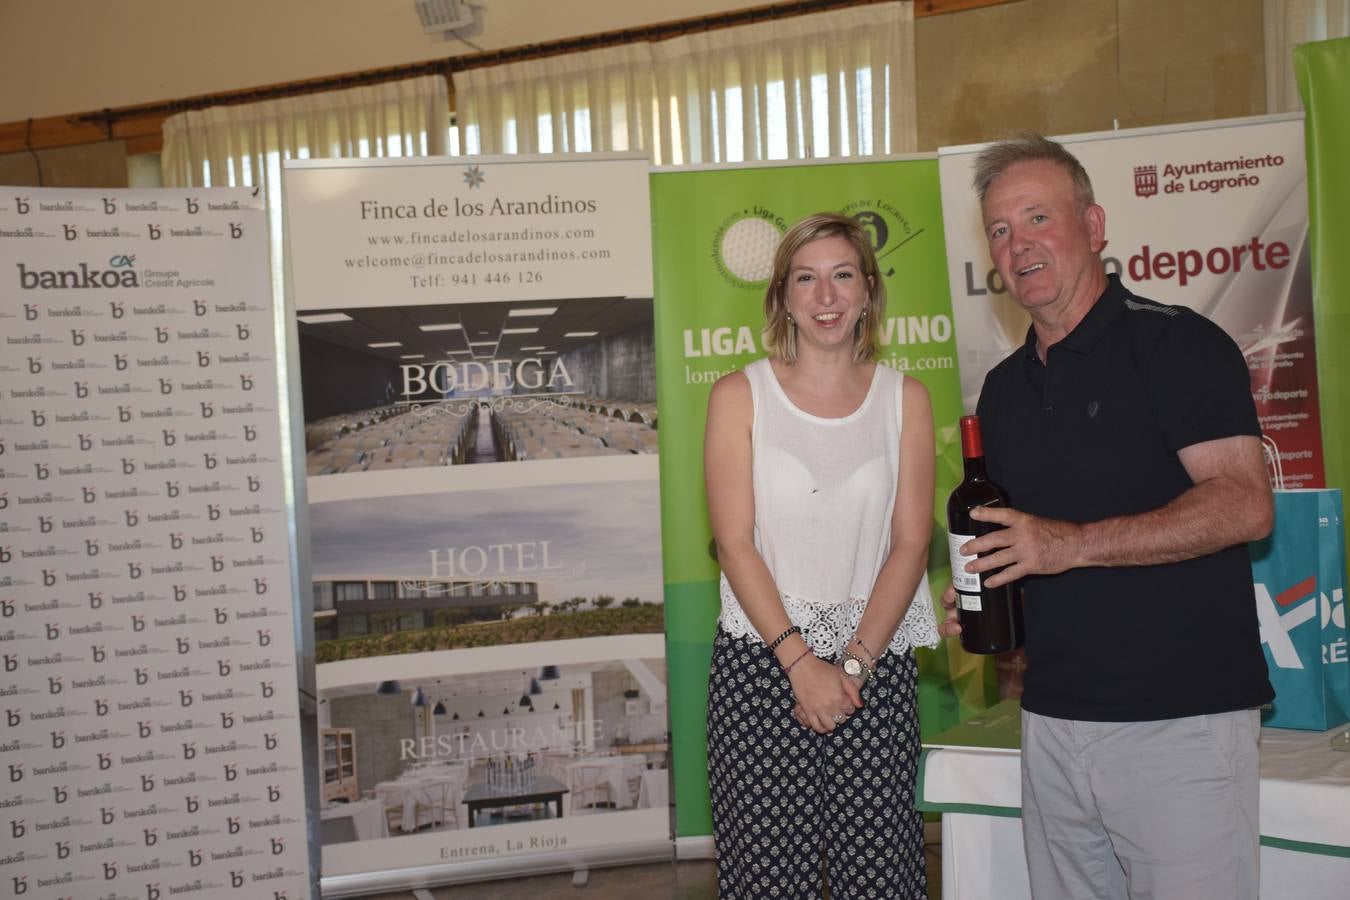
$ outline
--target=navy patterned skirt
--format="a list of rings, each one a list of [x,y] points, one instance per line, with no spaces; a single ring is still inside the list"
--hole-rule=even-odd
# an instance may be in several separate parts
[[[917,666],[912,654],[885,653],[863,692],[864,706],[832,733],[821,735],[799,724],[791,714],[795,703],[787,676],[761,640],[729,636],[719,629],[714,644],[709,693],[708,740],[711,797],[720,899],[733,900],[768,898],[820,898],[827,878],[833,900],[926,900],[922,815],[914,808],[919,739],[916,693]]]

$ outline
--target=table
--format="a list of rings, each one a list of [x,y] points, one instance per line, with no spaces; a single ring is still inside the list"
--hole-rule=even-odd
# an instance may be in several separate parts
[[[335,803],[321,810],[321,820],[327,822],[350,818],[355,839],[359,841],[385,838],[389,836],[383,801],[377,799],[368,799],[359,801],[343,803]]]
[[[942,884],[944,900],[1031,900],[1023,849],[1020,818],[1020,710],[1015,700],[1008,700],[926,743],[920,765],[919,809],[942,812]],[[1350,754],[1330,749],[1331,734],[1261,729],[1261,897],[1265,900],[1344,900],[1350,890]]]
[[[527,791],[506,793],[504,789],[490,787],[485,781],[471,785],[462,800],[468,811],[469,828],[476,827],[476,816],[478,811],[484,809],[503,809],[510,806],[538,803],[555,803],[556,818],[564,817],[562,797],[569,789],[556,779],[546,775],[536,775],[533,788]]]

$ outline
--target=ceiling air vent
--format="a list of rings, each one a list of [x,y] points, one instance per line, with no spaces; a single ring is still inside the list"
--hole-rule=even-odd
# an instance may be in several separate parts
[[[415,0],[415,6],[424,31],[429,34],[442,34],[459,30],[473,25],[474,21],[473,10],[462,0]]]

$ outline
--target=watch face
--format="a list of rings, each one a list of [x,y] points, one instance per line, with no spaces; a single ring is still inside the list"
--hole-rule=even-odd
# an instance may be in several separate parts
[[[862,672],[862,667],[859,660],[852,658],[846,658],[843,663],[843,669],[846,674],[850,676],[859,676]]]

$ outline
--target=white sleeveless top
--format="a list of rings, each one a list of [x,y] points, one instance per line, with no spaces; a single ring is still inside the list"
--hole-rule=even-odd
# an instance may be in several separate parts
[[[817,656],[836,657],[857,629],[876,579],[888,555],[899,465],[903,375],[878,363],[868,392],[860,407],[843,418],[824,418],[808,414],[791,403],[766,358],[745,366],[753,397],[752,469],[755,516],[754,542],[777,585],[787,615]],[[914,646],[937,646],[938,632],[926,571],[889,647],[898,654]],[[761,637],[743,612],[724,573],[720,583],[722,629],[732,635]]]

